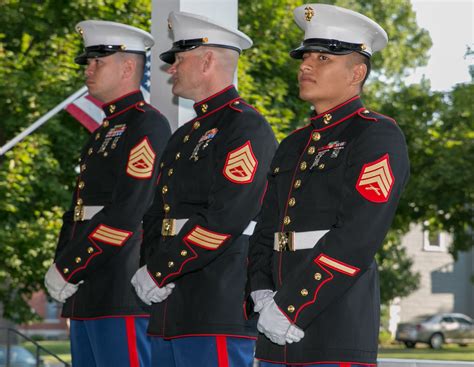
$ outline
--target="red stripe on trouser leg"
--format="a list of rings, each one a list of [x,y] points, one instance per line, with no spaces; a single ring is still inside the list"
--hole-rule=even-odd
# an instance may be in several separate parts
[[[139,360],[137,348],[136,334],[135,323],[135,317],[125,317],[126,327],[126,332],[128,348],[129,356],[130,367],[139,367]]]
[[[228,355],[227,348],[226,337],[224,336],[216,336],[217,357],[218,363],[218,367],[229,367]]]
[[[351,367],[351,363],[341,363],[340,362],[339,367]]]

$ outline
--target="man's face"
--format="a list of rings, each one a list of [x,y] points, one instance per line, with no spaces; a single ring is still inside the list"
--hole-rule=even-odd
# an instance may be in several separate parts
[[[105,103],[115,98],[117,88],[120,84],[121,80],[122,61],[116,53],[105,57],[95,58],[89,58],[87,61],[87,65],[85,71],[86,80],[85,83],[87,85],[90,95],[99,100]]]
[[[303,56],[298,74],[299,90],[300,98],[315,105],[331,105],[335,102],[334,106],[341,102],[341,99],[347,94],[348,88],[352,86],[353,72],[349,59],[350,55],[336,55],[317,52],[306,52]]]
[[[193,100],[197,102],[196,98],[197,92],[201,86],[202,82],[202,66],[201,68],[202,61],[201,52],[198,48],[189,51],[181,52],[175,54],[175,61],[166,72],[172,75],[172,83],[173,81],[172,93],[177,96]]]

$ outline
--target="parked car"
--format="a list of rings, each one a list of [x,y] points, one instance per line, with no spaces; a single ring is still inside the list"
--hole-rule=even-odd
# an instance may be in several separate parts
[[[456,313],[442,313],[440,314],[420,316],[410,322],[404,323],[400,323],[397,328],[396,335],[396,340],[404,343],[407,348],[414,348],[418,342],[429,344],[431,348],[438,349],[442,347],[443,343],[455,343],[464,346],[470,343],[474,343],[474,324],[472,319],[464,314]]]
[[[10,348],[10,362],[9,367],[36,367],[37,365],[36,361],[36,357],[30,352],[22,346],[15,345],[11,345]],[[5,345],[0,345],[0,367],[5,367],[6,365],[7,353],[7,349]],[[40,361],[39,366],[46,367],[43,361]]]

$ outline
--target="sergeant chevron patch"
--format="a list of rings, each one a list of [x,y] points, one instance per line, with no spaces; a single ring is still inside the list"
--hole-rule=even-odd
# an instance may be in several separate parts
[[[325,265],[326,266],[341,273],[351,276],[355,276],[360,270],[360,269],[332,258],[324,254],[320,254],[314,261],[319,264],[323,266]]]
[[[184,239],[193,244],[208,250],[217,250],[230,236],[230,235],[213,232],[197,225],[192,231],[188,233]]]
[[[101,224],[93,231],[93,232],[90,236],[91,239],[94,239],[107,244],[115,246],[122,246],[125,242],[132,234],[132,232],[130,232],[118,229]]]
[[[153,172],[153,168],[156,155],[151,146],[147,137],[146,137],[130,151],[126,173],[132,177],[139,179],[147,179],[151,177]]]
[[[357,190],[363,197],[372,202],[377,203],[387,202],[389,198],[394,182],[394,178],[389,161],[389,155],[386,154],[379,159],[373,162],[366,164],[363,166],[356,185]]]
[[[230,181],[239,184],[247,184],[252,182],[258,165],[258,162],[252,150],[250,141],[247,141],[244,145],[228,153],[225,165],[223,171],[224,176]]]

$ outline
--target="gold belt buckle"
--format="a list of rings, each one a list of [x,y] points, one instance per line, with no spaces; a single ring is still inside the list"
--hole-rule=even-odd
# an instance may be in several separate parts
[[[175,236],[176,234],[175,229],[176,219],[163,219],[161,232],[162,236]]]
[[[76,205],[74,208],[74,215],[73,219],[75,222],[79,221],[83,221],[84,219],[84,209],[83,205]]]
[[[278,232],[277,237],[278,245],[278,249],[276,250],[280,252],[287,251],[294,251],[294,233],[296,232],[291,231],[289,232]]]

